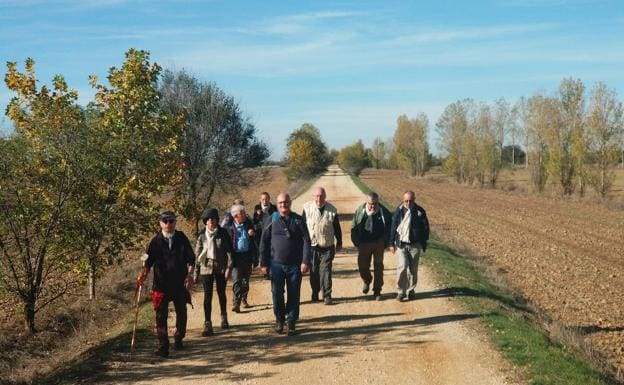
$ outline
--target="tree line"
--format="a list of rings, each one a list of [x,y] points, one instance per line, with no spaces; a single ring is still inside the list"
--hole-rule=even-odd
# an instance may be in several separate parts
[[[376,138],[369,149],[360,141],[333,152],[335,161],[345,169],[357,174],[366,167],[404,169],[412,175],[423,176],[433,166],[440,165],[443,171],[459,183],[495,187],[501,170],[505,167],[522,165],[529,170],[531,189],[536,192],[543,192],[549,183],[561,196],[577,194],[583,196],[590,187],[600,196],[604,197],[609,193],[615,178],[614,168],[620,162],[624,169],[624,109],[615,91],[602,82],[596,83],[588,93],[582,80],[568,78],[562,80],[557,92],[550,94],[539,92],[528,98],[522,97],[512,104],[501,97],[490,104],[469,99],[460,100],[446,106],[434,127],[439,139],[440,157],[432,156],[428,145],[429,121],[424,112],[413,118],[402,115],[398,117],[393,137],[389,139]]]
[[[95,76],[90,77],[90,84],[96,91],[94,100],[82,107],[78,102],[78,93],[70,88],[61,75],[54,76],[50,86],[41,86],[35,72],[35,61],[27,59],[22,71],[15,62],[8,62],[4,82],[15,95],[6,109],[6,114],[12,123],[14,131],[0,139],[0,204],[5,218],[0,224],[0,300],[5,308],[20,311],[27,331],[36,332],[36,315],[49,304],[88,288],[89,298],[95,297],[97,279],[112,264],[119,259],[123,250],[137,245],[152,228],[161,205],[174,207],[197,228],[202,210],[209,205],[215,191],[235,188],[244,182],[238,176],[242,168],[260,165],[270,154],[266,144],[259,139],[254,125],[248,120],[236,101],[213,83],[203,82],[188,73],[165,71],[157,64],[151,62],[147,51],[129,49],[121,67],[111,67],[105,85]]]

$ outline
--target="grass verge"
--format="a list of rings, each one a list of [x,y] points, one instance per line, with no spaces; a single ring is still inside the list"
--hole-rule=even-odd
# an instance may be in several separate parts
[[[493,284],[471,259],[457,253],[434,238],[429,244],[428,248],[422,259],[424,263],[432,268],[438,281],[446,287],[439,294],[456,298],[471,313],[478,314],[494,346],[509,360],[522,369],[528,378],[528,383],[535,385],[579,385],[616,384],[617,382],[598,371],[585,359],[578,356],[564,346],[550,340],[545,331],[540,328],[537,317],[524,301],[506,290]],[[352,175],[352,180],[365,194],[372,190],[358,178]],[[387,207],[392,207],[381,201]]]

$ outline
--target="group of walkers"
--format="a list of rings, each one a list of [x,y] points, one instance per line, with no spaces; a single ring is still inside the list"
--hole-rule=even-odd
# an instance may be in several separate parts
[[[250,306],[248,302],[249,285],[252,269],[259,265],[262,273],[271,281],[273,309],[276,320],[274,330],[280,334],[294,335],[299,317],[300,291],[303,274],[310,272],[311,301],[332,305],[332,265],[336,252],[342,249],[342,234],[337,209],[326,200],[325,188],[318,187],[313,190],[313,200],[305,203],[301,215],[291,211],[291,197],[287,192],[277,195],[277,206],[271,203],[269,193],[263,192],[250,217],[242,201],[237,200],[220,223],[218,209],[212,208],[206,209],[201,218],[206,227],[198,234],[194,250],[184,233],[176,229],[176,214],[171,211],[161,212],[159,218],[160,231],[150,240],[143,269],[137,280],[137,285],[143,284],[150,270],[154,270],[152,301],[156,315],[156,331],[159,344],[156,354],[162,357],[169,356],[169,340],[167,328],[168,305],[173,302],[176,315],[176,330],[174,336],[174,349],[184,349],[183,341],[186,333],[187,314],[186,304],[190,302],[190,290],[194,283],[202,282],[204,291],[203,305],[205,320],[202,336],[211,336],[214,332],[211,318],[213,290],[215,285],[219,303],[222,330],[229,328],[226,298],[226,281],[232,278],[233,298],[232,311],[237,313]],[[351,227],[351,240],[358,250],[358,270],[363,283],[362,292],[368,294],[372,288],[372,298],[380,301],[383,284],[383,253],[386,248],[397,255],[397,301],[414,300],[419,257],[426,249],[429,236],[429,225],[425,210],[416,203],[414,192],[406,191],[393,216],[379,201],[379,196],[373,192],[366,195],[366,201],[355,210]],[[373,273],[369,270],[373,262]]]

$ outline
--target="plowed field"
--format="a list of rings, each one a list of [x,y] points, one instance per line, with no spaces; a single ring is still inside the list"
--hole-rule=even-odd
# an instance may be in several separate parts
[[[500,273],[531,302],[547,313],[550,317],[568,327],[577,328],[586,341],[606,355],[613,365],[624,370],[624,211],[609,209],[600,205],[551,199],[537,196],[474,188],[423,178],[411,178],[401,171],[364,170],[361,176],[362,181],[379,193],[385,201],[398,205],[404,190],[415,190],[417,202],[426,209],[433,231],[443,240],[464,246],[497,268]]]

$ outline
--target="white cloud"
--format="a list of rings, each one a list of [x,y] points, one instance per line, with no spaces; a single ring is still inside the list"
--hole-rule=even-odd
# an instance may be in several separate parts
[[[291,36],[301,34],[315,27],[324,22],[337,19],[343,19],[366,15],[362,12],[356,12],[332,10],[334,11],[322,11],[318,12],[297,14],[281,16],[247,27],[238,29],[239,32],[255,35],[280,35]]]

